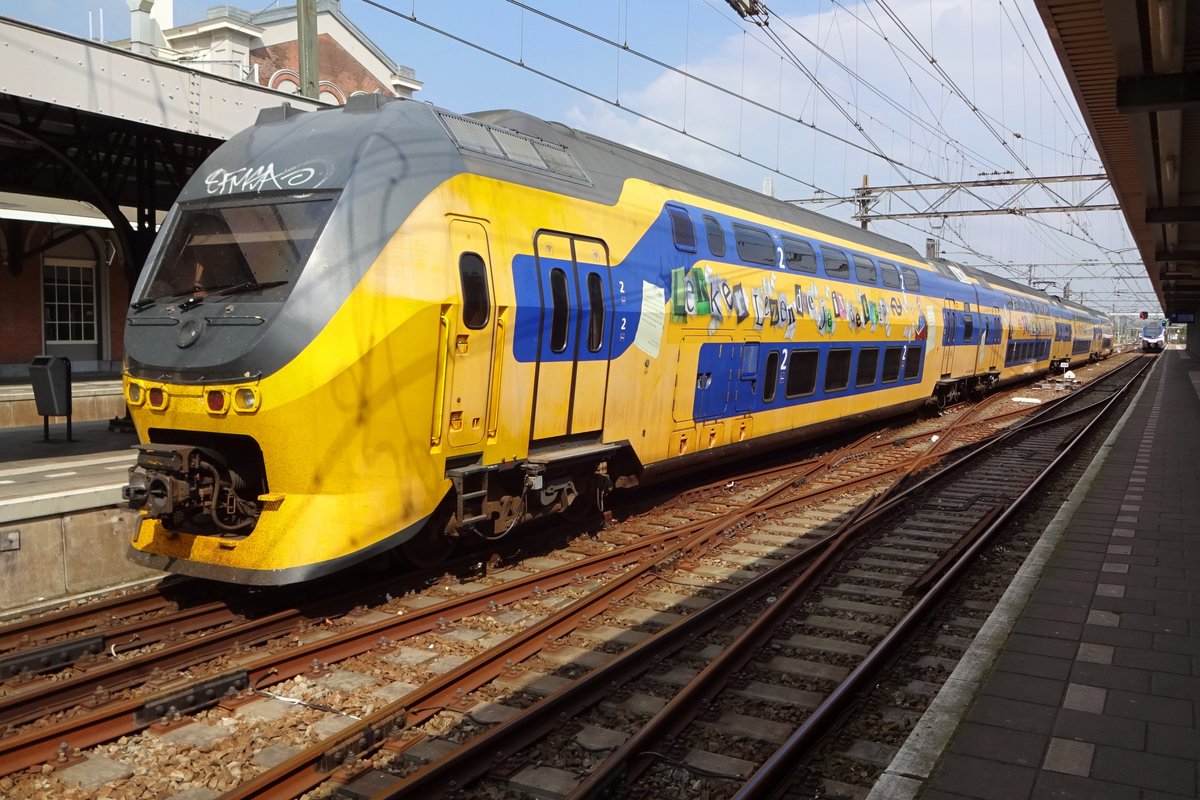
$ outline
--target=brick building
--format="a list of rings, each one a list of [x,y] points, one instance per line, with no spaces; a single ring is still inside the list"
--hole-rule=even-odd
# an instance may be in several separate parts
[[[132,291],[110,221],[92,205],[72,200],[0,193],[0,368],[0,380],[25,380],[31,359],[40,354],[68,356],[76,374],[116,374],[120,371],[125,311]],[[299,72],[295,5],[253,13],[226,4],[209,9],[205,19],[175,27],[171,0],[138,0],[131,14],[131,38],[113,45],[206,72],[262,85],[281,92],[280,100],[298,92]],[[422,86],[411,69],[394,63],[343,14],[339,0],[318,0],[318,57],[321,100],[342,105],[351,95],[364,92],[409,97]]]

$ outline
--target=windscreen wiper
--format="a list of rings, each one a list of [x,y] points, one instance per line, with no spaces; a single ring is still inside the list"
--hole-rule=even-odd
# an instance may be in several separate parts
[[[271,288],[287,284],[288,280],[279,280],[260,283],[252,280],[226,288],[215,293],[224,296],[250,291]]]

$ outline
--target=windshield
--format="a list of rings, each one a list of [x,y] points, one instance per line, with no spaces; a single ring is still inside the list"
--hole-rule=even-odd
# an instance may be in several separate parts
[[[1152,339],[1162,336],[1163,332],[1162,326],[1157,324],[1147,324],[1143,326],[1142,333],[1143,337]]]
[[[236,287],[248,290],[294,284],[313,248],[322,226],[332,210],[333,197],[290,199],[254,204],[183,209],[140,302],[188,294],[202,294]]]

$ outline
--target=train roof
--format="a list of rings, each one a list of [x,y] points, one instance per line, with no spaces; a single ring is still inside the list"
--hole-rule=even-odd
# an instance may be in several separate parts
[[[405,169],[406,188],[393,185],[390,191],[407,193],[414,206],[436,184],[466,171],[610,205],[616,204],[628,180],[641,180],[800,226],[825,235],[920,262],[920,256],[910,245],[781,201],[641,151],[515,110],[491,110],[462,116],[426,103],[377,95],[352,96],[345,106],[303,112],[286,105],[264,110],[253,127],[237,135],[215,152],[205,167],[224,169],[222,176],[269,162],[280,169],[282,152],[296,164],[320,160],[323,188],[340,188],[349,184],[354,168],[368,149],[391,145],[396,170]],[[183,202],[213,195],[211,185],[193,178],[179,198]]]

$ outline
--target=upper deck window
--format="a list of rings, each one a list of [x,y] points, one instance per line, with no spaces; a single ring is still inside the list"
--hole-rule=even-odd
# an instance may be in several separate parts
[[[905,291],[916,292],[920,292],[920,283],[919,274],[911,267],[901,265],[900,268],[903,279],[903,287]]]
[[[705,215],[703,219],[708,247],[714,258],[719,258],[724,257],[726,250],[726,243],[725,232],[716,219],[710,216]]]
[[[850,268],[849,261],[844,253],[839,250],[835,250],[827,247],[822,247],[821,251],[824,262],[825,272],[828,277],[846,280],[850,280]]]
[[[874,263],[868,258],[864,256],[856,255],[853,257],[855,269],[855,276],[860,283],[873,284],[877,283],[876,270]]]
[[[880,270],[882,277],[882,282],[885,287],[890,288],[897,289],[901,287],[900,275],[895,265],[891,263],[880,261]]]
[[[734,224],[735,243],[740,258],[749,263],[772,265],[776,263],[774,241],[766,230],[749,227],[744,225]]]
[[[679,208],[668,206],[667,211],[670,219],[674,243],[677,249],[689,252],[696,252],[696,234],[690,216],[686,210]]]
[[[790,270],[812,274],[817,273],[817,261],[815,253],[811,245],[806,241],[785,235],[781,237],[784,256],[784,264]]]

